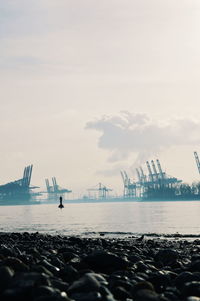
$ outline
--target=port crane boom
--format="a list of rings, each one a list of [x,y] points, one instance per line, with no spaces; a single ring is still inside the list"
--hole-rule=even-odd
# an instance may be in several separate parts
[[[153,160],[151,160],[152,167],[154,172],[154,175],[157,182],[159,180],[158,175],[155,164]]]
[[[143,181],[142,180],[140,173],[137,167],[136,170],[136,171],[139,182]]]
[[[153,174],[151,170],[150,165],[148,161],[146,161],[146,164],[149,172],[149,176],[152,183],[153,181],[154,183]]]
[[[159,172],[161,179],[164,180],[164,173],[163,173],[159,159],[156,160]]]
[[[194,157],[195,155],[196,164],[200,175],[200,163],[199,158],[197,152],[194,152]]]

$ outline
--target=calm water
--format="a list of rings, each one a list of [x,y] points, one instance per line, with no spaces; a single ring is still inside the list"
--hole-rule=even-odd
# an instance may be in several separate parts
[[[200,201],[180,201],[176,202],[106,202],[102,203],[98,202],[94,203],[65,203],[65,208],[60,210],[57,203],[30,205],[4,206],[0,206],[0,231],[33,231],[44,232],[52,234],[77,235],[95,235],[95,233],[104,232],[111,234],[118,234],[123,233],[127,235],[145,233],[172,234],[177,232],[181,234],[200,234]]]

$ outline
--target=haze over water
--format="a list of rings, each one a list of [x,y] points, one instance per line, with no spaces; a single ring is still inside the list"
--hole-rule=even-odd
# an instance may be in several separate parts
[[[65,203],[64,209],[60,210],[57,203],[53,203],[33,205],[0,206],[0,221],[1,219],[0,231],[7,231],[22,232],[26,231],[55,234],[70,235],[89,235],[94,236],[99,235],[99,232],[104,232],[108,235],[120,236],[123,235],[138,235],[142,233],[172,234],[176,233],[185,234],[194,234],[196,235],[200,233],[200,224],[199,220],[200,212],[200,201],[157,202],[107,202],[85,203]]]

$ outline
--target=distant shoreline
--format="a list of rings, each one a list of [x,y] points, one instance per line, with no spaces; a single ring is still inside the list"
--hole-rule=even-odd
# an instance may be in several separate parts
[[[55,237],[60,237],[67,238],[71,237],[83,239],[96,239],[99,237],[107,239],[126,240],[133,239],[137,239],[142,236],[144,236],[144,239],[155,239],[153,240],[160,239],[164,240],[173,239],[192,239],[192,240],[196,239],[200,239],[200,234],[189,234],[173,233],[169,234],[161,233],[143,233],[121,232],[108,232],[104,231],[96,232],[88,232],[77,234],[72,235],[52,234],[48,232],[24,231],[26,232],[23,231],[19,232],[19,231],[15,232],[5,231],[1,231],[0,234],[0,238],[5,236],[6,235],[10,236],[15,235],[15,234],[20,236],[25,234],[30,235],[38,235],[42,237],[47,236],[54,238]]]

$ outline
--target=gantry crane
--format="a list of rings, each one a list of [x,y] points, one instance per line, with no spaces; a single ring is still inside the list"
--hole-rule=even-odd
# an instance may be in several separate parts
[[[47,191],[47,193],[55,193],[53,194],[62,193],[71,193],[72,191],[65,188],[61,188],[57,183],[57,181],[55,177],[52,177],[52,185],[53,183],[52,187],[49,183],[49,181],[50,180],[46,179],[45,180]]]
[[[107,197],[107,193],[110,191],[112,191],[112,189],[108,188],[104,185],[101,183],[100,184],[99,182],[98,187],[96,187],[88,189],[88,191],[97,191],[98,193],[98,198],[101,199],[105,199]]]

